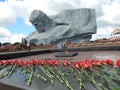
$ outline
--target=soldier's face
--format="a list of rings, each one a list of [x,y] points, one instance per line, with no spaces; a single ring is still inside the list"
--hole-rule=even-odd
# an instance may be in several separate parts
[[[38,21],[32,21],[32,23],[35,27],[39,33],[45,32],[45,30],[46,22],[44,20],[40,20]]]

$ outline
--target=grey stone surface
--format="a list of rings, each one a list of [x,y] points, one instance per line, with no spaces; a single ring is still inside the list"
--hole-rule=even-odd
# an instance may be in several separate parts
[[[49,16],[49,17],[43,12],[39,10],[34,10],[31,14],[29,19],[31,23],[35,26],[36,30],[37,31],[32,32],[26,39],[31,42],[37,44],[43,43],[44,44],[57,43],[55,44],[62,42],[60,41],[65,41],[66,39],[70,39],[71,41],[76,42],[89,41],[91,39],[91,35],[96,33],[97,26],[96,21],[96,17],[95,10],[93,9],[84,8],[80,9],[70,10],[65,10],[58,14],[54,16]]]
[[[25,81],[27,77],[23,76],[18,69],[15,73],[14,71],[14,75],[13,73],[12,76],[8,78],[4,78],[0,80],[0,90],[2,89],[3,90],[69,90],[65,84],[61,84],[57,79],[54,79],[54,85],[51,84],[50,79],[46,79],[49,81],[44,82],[43,80],[39,78],[37,79],[35,78],[33,79],[30,87],[27,87],[27,82],[25,82]],[[72,87],[73,89],[74,90],[80,90],[79,87],[79,82],[78,80],[73,78],[73,75],[69,75],[71,76],[67,77],[67,79]],[[89,83],[85,83],[86,90],[97,90]],[[45,77],[45,76],[41,71],[40,73],[41,75]],[[66,72],[66,71],[67,70],[63,71]],[[4,86],[3,86],[1,85],[6,85]],[[7,86],[8,87],[4,87],[6,86]]]

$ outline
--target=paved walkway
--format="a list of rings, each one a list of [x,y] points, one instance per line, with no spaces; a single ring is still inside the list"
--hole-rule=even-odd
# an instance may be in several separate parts
[[[120,51],[77,51],[78,53],[78,55],[73,57],[59,57],[62,59],[73,59],[74,61],[78,61],[86,59],[91,59],[89,60],[94,59],[110,59],[115,60],[120,59]],[[54,53],[42,54],[30,56],[18,58],[14,58],[17,59],[21,59],[26,60],[35,59],[39,60],[37,59],[48,58],[56,58],[55,55],[56,54],[60,52],[58,52]]]

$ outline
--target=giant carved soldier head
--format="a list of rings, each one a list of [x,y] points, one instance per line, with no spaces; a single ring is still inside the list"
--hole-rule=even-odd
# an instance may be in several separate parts
[[[49,27],[50,29],[50,23],[51,25],[49,17],[44,13],[42,11],[38,10],[34,10],[31,14],[29,18],[29,20],[35,27],[38,33],[46,32],[48,29]]]

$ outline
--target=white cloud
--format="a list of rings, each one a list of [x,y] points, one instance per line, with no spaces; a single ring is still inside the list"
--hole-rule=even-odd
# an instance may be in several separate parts
[[[17,42],[21,42],[22,38],[26,36],[22,34],[14,34],[10,32],[10,31],[3,27],[0,27],[0,42],[4,43],[5,42],[9,42],[13,43]]]
[[[16,19],[16,17],[13,11],[10,6],[4,3],[0,2],[0,13],[1,11],[0,16],[0,25],[7,25],[15,23]]]
[[[4,27],[0,27],[0,38],[4,38],[5,37],[9,38],[11,35],[10,31],[9,31],[5,28]]]
[[[47,6],[43,4],[46,3],[45,0],[7,0],[6,3],[8,5],[13,9],[14,13],[17,17],[24,18],[24,23],[30,25],[32,24],[28,23],[29,19],[29,16],[31,12],[35,9],[38,9],[44,11],[46,14],[48,11]]]
[[[0,15],[0,25],[6,25],[14,23],[16,19],[17,18],[19,17],[24,18],[24,23],[28,25],[31,25],[29,21],[29,16],[32,11],[32,10],[37,9],[41,10],[47,14],[48,15],[52,15],[56,14],[65,9],[85,8],[92,8],[96,10],[98,28],[97,30],[97,34],[93,35],[93,39],[97,38],[106,37],[110,37],[110,35],[113,29],[117,27],[119,28],[120,26],[120,11],[119,13],[120,5],[120,0],[7,0],[4,2],[0,2],[0,10],[1,14]],[[18,36],[20,35],[18,34],[17,34]],[[21,34],[20,36],[22,36]]]
[[[9,39],[11,43],[17,42],[21,42],[23,37],[27,37],[25,35],[21,34],[12,34],[12,35],[11,39]]]
[[[31,10],[37,9],[41,10],[49,15],[53,15],[58,13],[65,9],[69,9],[82,8],[92,8],[96,9],[97,15],[97,17],[99,17],[103,15],[103,10],[102,6],[108,4],[109,4],[109,0],[89,0],[91,1],[87,0],[7,0],[6,3],[8,5],[13,9],[14,13],[17,17],[21,17],[25,19],[25,22],[27,18],[28,20],[30,13],[33,11]]]
[[[103,12],[105,13],[103,17],[101,19],[105,20],[109,22],[116,23],[120,23],[120,16],[119,18],[120,14],[120,11],[119,13],[120,7],[120,3],[118,1],[114,1],[109,5],[104,5],[103,8],[104,8]]]
[[[92,37],[91,41],[92,40],[93,40],[105,38],[111,38],[111,35],[112,31],[116,28],[108,27],[101,28],[103,27],[99,28],[98,27],[97,34],[93,34]]]

